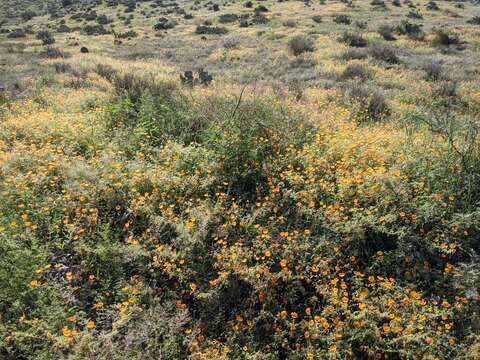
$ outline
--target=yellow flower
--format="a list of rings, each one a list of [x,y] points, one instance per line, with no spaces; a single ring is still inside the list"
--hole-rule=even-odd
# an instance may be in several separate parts
[[[265,250],[264,254],[266,258],[267,257],[270,257],[271,256],[271,252],[269,250]]]
[[[283,258],[280,262],[280,264],[282,267],[286,267],[288,263],[288,260],[284,259]]]
[[[192,292],[195,292],[197,288],[197,285],[194,283],[190,283],[190,284],[189,286]]]
[[[30,283],[30,286],[34,287],[39,286],[40,282],[39,284],[39,281],[34,279],[34,281],[33,279]]]
[[[366,305],[363,303],[359,303],[358,306],[360,310],[361,310],[365,309]]]
[[[90,329],[94,329],[95,327],[95,323],[91,320],[90,319],[87,323],[87,328]]]

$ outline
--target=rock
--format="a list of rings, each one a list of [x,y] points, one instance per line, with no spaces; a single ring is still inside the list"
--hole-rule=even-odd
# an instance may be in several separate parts
[[[83,53],[89,53],[89,49],[85,47],[81,47],[80,52]]]

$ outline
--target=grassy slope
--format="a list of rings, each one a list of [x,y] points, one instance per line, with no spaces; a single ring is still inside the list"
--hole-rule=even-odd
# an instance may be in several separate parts
[[[376,32],[380,23],[397,24],[411,11],[406,4],[381,10],[361,0],[352,8],[341,2],[314,3],[259,1],[269,9],[269,24],[240,28],[237,23],[218,24],[221,13],[253,13],[240,2],[222,3],[220,13],[186,2],[179,5],[196,16],[192,21],[142,2],[129,25],[124,24],[125,6],[95,8],[112,19],[117,33],[135,29],[139,36],[114,45],[112,35],[88,36],[79,32],[55,35],[55,47],[64,52],[65,58],[50,58],[32,33],[21,39],[1,38],[1,83],[7,84],[0,113],[0,253],[7,254],[0,259],[0,357],[8,359],[191,359],[475,358],[479,351],[478,305],[479,171],[479,145],[480,83],[478,77],[479,26],[465,23],[477,12],[478,4],[438,2],[441,11],[425,10],[425,2],[417,5],[424,17],[425,40],[417,41],[396,33],[397,41],[387,42]],[[81,7],[55,20],[44,14],[23,24],[13,16],[3,28],[55,29],[63,18],[70,28],[87,24],[69,16],[87,10]],[[352,49],[338,40],[346,30],[362,33],[369,43],[362,58],[346,60],[344,54]],[[180,85],[179,72],[204,67],[215,77],[209,87]],[[456,31],[467,44],[465,48],[432,46],[438,27]],[[314,40],[315,51],[296,57],[289,50],[288,41],[296,34],[306,34]],[[204,41],[193,31],[204,19],[229,29],[227,36],[208,35]],[[393,64],[375,57],[374,44],[393,47],[399,62]],[[164,32],[151,30],[160,15],[178,21],[176,28]],[[428,78],[425,64],[440,61],[442,70],[438,79]],[[335,24],[332,17],[342,12],[352,16],[352,25]],[[316,13],[323,17],[319,25],[310,19]],[[369,21],[363,30],[354,21]],[[81,55],[79,47],[86,46],[91,52]]]

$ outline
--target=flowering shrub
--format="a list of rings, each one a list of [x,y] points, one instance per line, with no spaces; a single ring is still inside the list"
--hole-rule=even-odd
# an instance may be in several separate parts
[[[58,96],[53,94],[42,104],[21,100],[3,106],[0,127],[0,248],[3,255],[0,260],[0,355],[5,358],[32,359],[141,359],[150,358],[233,359],[420,358],[429,359],[477,358],[479,350],[478,263],[473,256],[478,249],[479,224],[478,193],[467,189],[474,184],[452,181],[466,170],[459,165],[456,147],[465,137],[449,138],[424,126],[408,137],[393,123],[360,123],[336,100],[325,102],[314,93],[303,104],[269,95],[236,98],[217,95],[218,89],[194,89],[187,97],[183,90],[149,83],[149,92],[142,95],[140,81],[130,77],[116,77],[117,96],[106,105],[81,113],[73,104],[62,109],[48,105]],[[472,139],[470,151],[478,156],[478,139]],[[478,165],[478,157],[471,157],[469,167]]]

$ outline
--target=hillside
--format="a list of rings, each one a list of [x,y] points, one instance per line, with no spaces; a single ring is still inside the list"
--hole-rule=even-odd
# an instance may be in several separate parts
[[[478,359],[480,355],[480,3],[470,1],[352,0],[271,0],[185,1],[88,0],[0,1],[0,360],[253,359]]]

